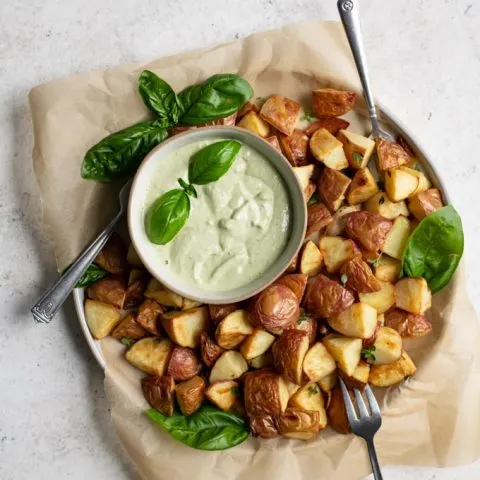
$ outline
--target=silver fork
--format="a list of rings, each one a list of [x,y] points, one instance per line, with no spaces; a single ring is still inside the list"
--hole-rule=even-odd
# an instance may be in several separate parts
[[[34,320],[38,323],[50,323],[56,313],[60,307],[65,301],[83,274],[96,257],[111,236],[116,226],[126,210],[132,181],[130,179],[122,188],[119,193],[119,200],[120,208],[115,216],[98,236],[84,251],[58,280],[45,293],[37,302],[31,310]]]
[[[376,138],[381,137],[393,142],[395,142],[395,138],[391,134],[380,127],[369,77],[367,64],[362,35],[360,20],[358,0],[338,0],[337,5],[340,17],[353,55],[362,86],[372,126],[371,137]]]
[[[366,441],[373,473],[375,480],[383,480],[375,449],[373,439],[375,434],[382,424],[380,409],[373,393],[369,385],[364,389],[370,409],[370,414],[365,404],[362,394],[359,389],[354,389],[355,398],[359,413],[359,417],[357,417],[356,411],[344,382],[340,377],[340,383],[342,391],[348,419],[352,432]]]

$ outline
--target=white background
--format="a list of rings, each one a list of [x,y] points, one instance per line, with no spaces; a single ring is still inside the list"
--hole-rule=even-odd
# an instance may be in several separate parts
[[[135,476],[122,455],[109,422],[108,406],[103,393],[103,375],[84,342],[70,301],[50,326],[35,326],[28,312],[34,300],[56,276],[49,242],[41,228],[41,209],[31,163],[32,136],[27,94],[33,86],[57,77],[125,62],[150,59],[177,52],[231,40],[253,33],[308,19],[337,19],[335,0],[114,0],[0,0],[0,436],[0,480],[48,479],[131,479]],[[466,262],[469,276],[469,292],[478,312],[480,308],[480,259],[478,254],[480,190],[479,154],[480,124],[480,2],[476,0],[363,0],[362,7],[364,34],[376,95],[415,132],[440,171],[464,222],[467,242]],[[445,470],[402,468],[385,468],[385,479],[450,480],[480,477],[480,462],[475,465]]]

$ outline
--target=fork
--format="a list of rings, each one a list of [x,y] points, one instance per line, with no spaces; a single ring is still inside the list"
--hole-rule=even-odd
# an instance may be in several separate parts
[[[366,441],[374,478],[376,480],[383,480],[375,449],[373,439],[375,434],[381,426],[382,421],[379,407],[374,395],[369,385],[363,390],[366,394],[370,409],[370,414],[365,404],[361,391],[357,389],[353,389],[359,413],[359,417],[357,417],[356,411],[344,381],[340,377],[340,383],[348,419],[352,432]]]
[[[45,293],[37,302],[31,310],[34,320],[38,323],[50,323],[55,314],[68,297],[83,274],[94,260],[112,234],[116,226],[126,211],[132,180],[129,180],[121,189],[118,196],[120,207],[116,215],[105,228],[89,246],[84,251],[67,270]]]
[[[381,128],[379,123],[370,81],[368,73],[368,69],[364,47],[360,21],[359,8],[357,0],[338,0],[337,5],[338,10],[355,62],[362,86],[367,107],[372,126],[371,136],[375,139],[380,137],[390,141],[395,142],[395,138],[389,133]]]

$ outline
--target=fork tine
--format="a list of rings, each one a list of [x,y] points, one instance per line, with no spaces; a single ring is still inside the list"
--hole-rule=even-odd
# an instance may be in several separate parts
[[[367,409],[361,393],[360,390],[359,390],[355,388],[354,391],[355,396],[358,409],[359,409],[360,419],[364,418],[369,417],[369,413]]]
[[[372,416],[375,415],[380,416],[381,414],[379,406],[370,386],[368,385],[367,385],[364,391],[365,391],[370,408],[370,409]]]
[[[355,410],[348,391],[343,380],[344,379],[339,378],[342,391],[344,402],[346,409],[347,416],[350,424],[351,425],[358,420],[357,417]]]

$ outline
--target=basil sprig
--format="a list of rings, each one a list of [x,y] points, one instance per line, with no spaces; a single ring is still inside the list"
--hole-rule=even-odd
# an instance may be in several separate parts
[[[148,152],[168,136],[167,128],[180,124],[187,125],[201,125],[230,115],[239,110],[254,95],[251,86],[242,78],[233,74],[222,74],[214,75],[202,83],[186,88],[177,96],[170,85],[151,71],[145,69],[139,77],[139,92],[145,104],[156,116],[155,120],[142,122],[110,135],[89,149],[84,158],[81,170],[82,178],[110,182],[133,173]]]
[[[216,181],[229,170],[241,148],[241,144],[233,140],[226,140],[213,143],[201,149],[192,156],[189,163],[188,177],[189,183],[179,177],[178,182],[182,188],[168,191],[157,199],[148,210],[145,220],[146,233],[150,241],[155,244],[164,245],[172,240],[185,224],[190,214],[190,203],[189,196],[197,199],[197,192],[193,185],[204,185]]]
[[[224,412],[218,409],[208,405],[204,405],[196,412],[189,416],[184,416],[176,412],[170,417],[164,415],[154,409],[150,409],[146,411],[146,415],[174,438],[179,441],[195,449],[211,451],[222,450],[234,447],[246,440],[249,434],[249,428],[247,422],[242,418],[234,413]]]
[[[78,288],[82,288],[86,287],[107,276],[108,272],[102,268],[95,264],[90,264],[77,283],[75,287]]]

